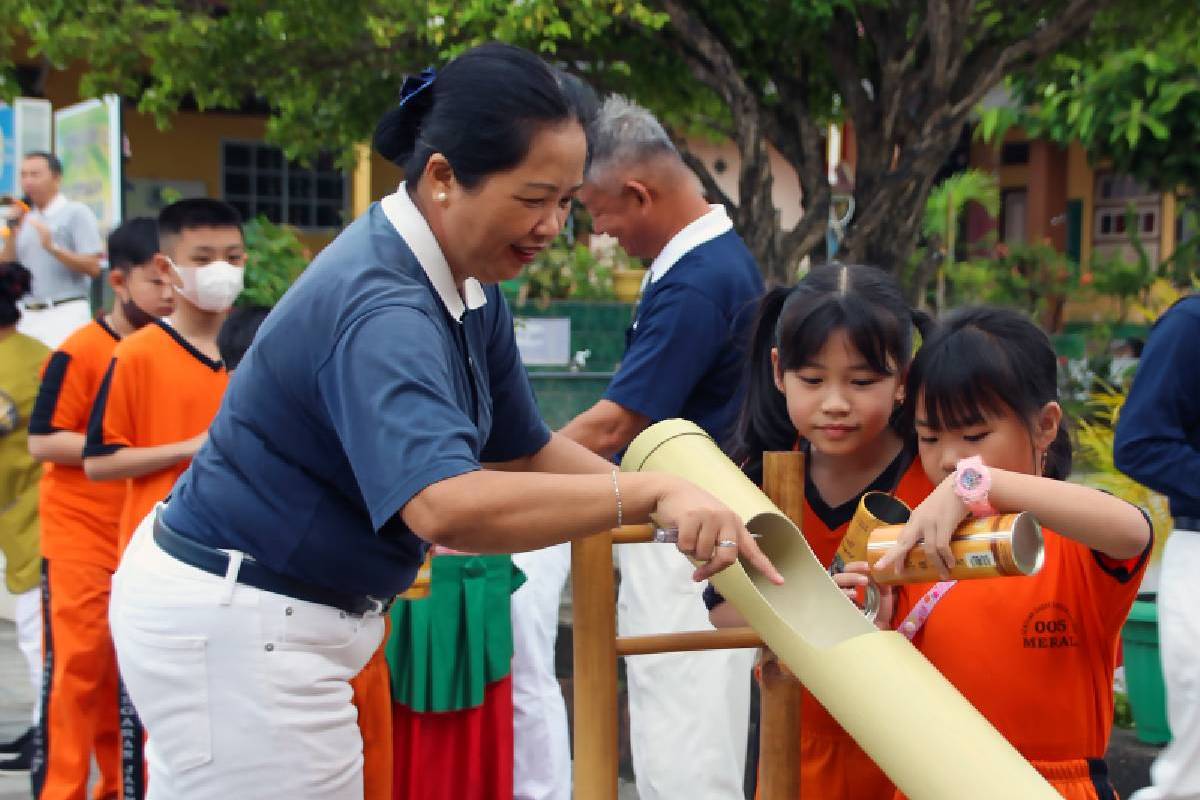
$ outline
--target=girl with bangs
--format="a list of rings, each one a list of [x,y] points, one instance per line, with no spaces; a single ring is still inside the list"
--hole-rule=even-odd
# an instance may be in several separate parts
[[[893,277],[872,266],[831,265],[815,268],[793,288],[774,288],[763,298],[753,337],[747,394],[730,453],[754,482],[761,483],[763,452],[798,449],[806,452],[805,501],[801,529],[820,562],[829,567],[862,495],[871,490],[891,493],[913,507],[934,489],[919,461],[912,436],[895,423],[904,394],[904,378],[912,354],[914,324],[925,320],[910,309]],[[801,796],[838,800],[890,800],[895,789],[883,773],[814,698],[804,692],[800,746]],[[704,595],[716,627],[745,625],[739,614],[710,586]],[[834,578],[852,598],[867,582],[865,563],[854,563]],[[890,620],[891,594],[885,592],[879,617]]]
[[[1150,521],[1137,507],[1109,494],[1065,481],[1071,470],[1071,444],[1057,395],[1057,360],[1048,337],[1024,316],[1006,309],[970,308],[951,315],[916,355],[908,375],[906,413],[917,431],[920,460],[936,489],[915,509],[900,539],[875,568],[897,568],[912,547],[921,545],[946,576],[953,559],[949,549],[950,534],[969,516],[1030,511],[1042,522],[1045,539],[1044,567],[1035,576],[905,586],[899,590],[893,622],[992,724],[1069,800],[1103,800],[1116,797],[1103,760],[1113,720],[1112,685],[1119,633],[1136,595],[1152,542]]]

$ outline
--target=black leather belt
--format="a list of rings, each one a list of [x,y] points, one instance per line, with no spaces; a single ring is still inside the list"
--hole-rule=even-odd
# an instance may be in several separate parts
[[[1174,529],[1189,531],[1200,532],[1200,517],[1178,516],[1173,518]]]
[[[34,311],[39,311],[46,310],[73,302],[88,300],[83,296],[74,296],[72,297],[43,301],[36,301],[22,304],[23,310]]]
[[[273,572],[247,556],[241,563],[236,578],[238,583],[296,599],[333,607],[354,615],[361,615],[368,612],[385,613],[390,607],[394,598],[381,599],[366,595],[346,594],[310,584]],[[182,562],[216,576],[226,576],[231,557],[224,551],[209,547],[172,531],[156,515],[153,531],[154,540],[162,550]]]

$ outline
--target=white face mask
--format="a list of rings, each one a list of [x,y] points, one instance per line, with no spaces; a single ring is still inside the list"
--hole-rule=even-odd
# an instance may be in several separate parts
[[[199,308],[206,311],[217,312],[229,310],[244,287],[244,268],[235,266],[226,261],[214,261],[202,267],[181,267],[175,264],[173,260],[167,259],[182,282],[182,288],[176,287],[178,293]]]

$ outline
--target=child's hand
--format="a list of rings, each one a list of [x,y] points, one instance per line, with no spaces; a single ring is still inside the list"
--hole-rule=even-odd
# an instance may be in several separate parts
[[[870,573],[870,567],[866,561],[857,561],[846,564],[843,571],[832,576],[834,581],[850,600],[862,609],[865,600]],[[895,592],[891,585],[876,585],[879,592],[879,604],[874,619],[876,626],[885,630],[889,628],[893,613]]]
[[[892,569],[898,574],[902,571],[907,554],[918,542],[922,543],[931,564],[935,566],[943,580],[948,579],[955,560],[949,545],[953,533],[968,515],[968,509],[954,491],[953,475],[943,480],[933,492],[914,510],[896,542],[874,566],[876,572]]]

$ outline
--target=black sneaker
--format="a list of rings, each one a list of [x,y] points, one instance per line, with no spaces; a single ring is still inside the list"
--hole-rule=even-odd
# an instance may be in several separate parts
[[[0,743],[0,755],[17,755],[24,751],[32,741],[35,731],[35,727],[30,727],[26,731],[16,738],[7,742]]]
[[[32,734],[26,738],[25,743],[21,751],[9,759],[0,762],[0,775],[26,774],[30,772],[32,765],[34,745],[34,740]]]

